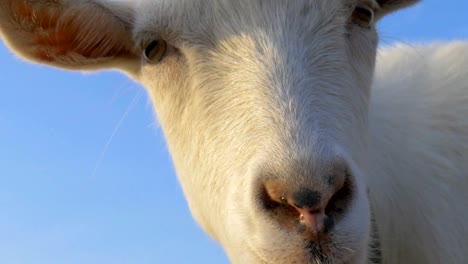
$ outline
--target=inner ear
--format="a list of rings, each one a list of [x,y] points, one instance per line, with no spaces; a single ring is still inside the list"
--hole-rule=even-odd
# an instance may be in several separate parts
[[[120,10],[114,11],[107,7],[92,1],[77,0],[73,1],[63,0],[0,0],[0,31],[9,46],[21,56],[32,61],[73,69],[82,69],[106,67],[119,67],[119,64],[111,65],[114,60],[135,60],[137,56],[132,39],[130,19],[126,19],[115,14],[130,13]]]

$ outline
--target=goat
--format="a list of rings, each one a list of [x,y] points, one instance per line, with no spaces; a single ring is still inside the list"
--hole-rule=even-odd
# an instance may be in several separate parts
[[[468,111],[468,43],[458,42],[409,48],[398,46],[382,50],[377,57],[378,39],[375,24],[387,14],[418,2],[414,0],[303,0],[291,1],[237,0],[144,1],[64,0],[0,0],[0,34],[5,42],[17,55],[30,61],[73,70],[95,70],[117,68],[148,89],[171,152],[179,179],[194,217],[203,229],[221,244],[233,263],[463,263],[468,256],[468,193],[468,156],[468,121],[464,116]]]

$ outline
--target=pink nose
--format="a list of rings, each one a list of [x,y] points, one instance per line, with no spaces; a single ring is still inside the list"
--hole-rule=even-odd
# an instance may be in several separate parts
[[[316,234],[320,233],[324,230],[325,226],[325,222],[328,218],[327,213],[330,213],[330,201],[334,195],[333,191],[329,192],[325,191],[320,192],[307,189],[301,189],[294,193],[290,199],[286,202],[292,209],[296,210],[299,216],[299,222],[305,226],[311,231]]]
[[[332,231],[335,225],[345,214],[353,195],[352,180],[351,176],[344,173],[341,175],[334,175],[334,181],[323,180],[323,184],[312,184],[307,187],[302,187],[296,188],[291,184],[289,185],[281,180],[266,180],[263,184],[260,200],[267,212],[271,212],[271,217],[278,222],[282,228],[292,230],[301,234],[305,239],[310,240],[322,239],[322,235]],[[329,177],[323,177],[324,180]]]
[[[312,232],[316,233],[320,233],[324,228],[324,224],[326,216],[324,208],[319,209],[307,208],[303,208],[301,209],[297,209],[300,215],[299,214],[299,219],[300,223],[308,227]]]

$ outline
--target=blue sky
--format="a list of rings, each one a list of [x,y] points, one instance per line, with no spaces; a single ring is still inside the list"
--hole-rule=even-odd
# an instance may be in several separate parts
[[[125,264],[173,263],[182,264],[202,263],[211,264],[228,263],[221,248],[199,229],[191,217],[180,189],[160,130],[155,122],[151,106],[144,90],[124,76],[114,72],[87,74],[63,71],[29,64],[15,58],[0,44],[0,197],[0,264]],[[398,41],[410,42],[426,42],[435,40],[468,39],[468,2],[456,0],[426,0],[420,5],[386,18],[380,24],[382,42],[385,46]]]

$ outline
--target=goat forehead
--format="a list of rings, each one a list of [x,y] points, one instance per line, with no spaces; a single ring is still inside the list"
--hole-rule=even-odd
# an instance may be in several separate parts
[[[203,36],[229,32],[252,31],[252,25],[274,28],[281,28],[287,24],[298,28],[312,26],[325,22],[339,21],[347,18],[339,15],[340,11],[359,2],[366,2],[375,0],[302,0],[282,1],[248,0],[231,1],[227,0],[182,0],[178,1],[168,0],[153,1],[141,0],[137,4],[137,32],[162,31],[167,31],[191,34],[202,33]]]

